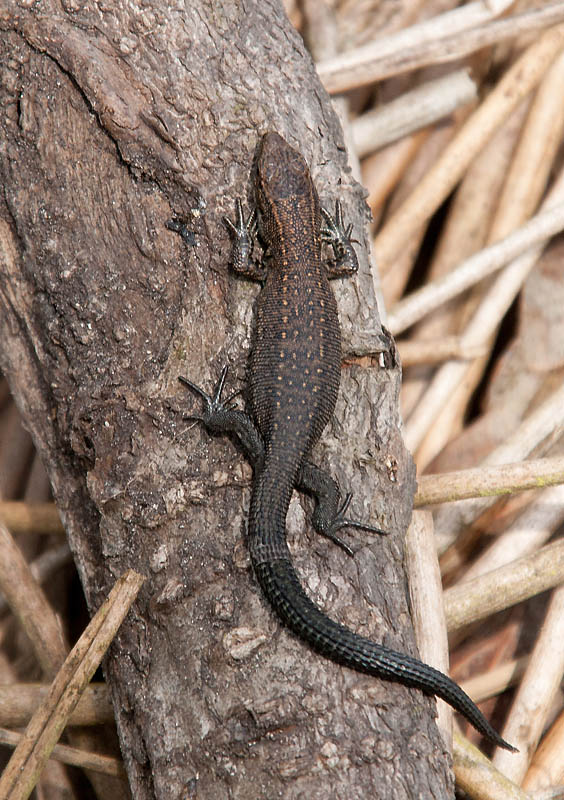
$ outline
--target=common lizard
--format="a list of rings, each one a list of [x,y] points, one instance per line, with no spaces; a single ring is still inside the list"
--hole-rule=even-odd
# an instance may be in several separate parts
[[[353,669],[421,689],[428,694],[437,695],[462,714],[488,739],[507,750],[515,750],[497,733],[465,692],[447,675],[413,657],[392,650],[359,635],[329,618],[307,596],[292,564],[286,538],[285,523],[293,488],[311,493],[317,500],[312,522],[316,530],[347,549],[336,533],[343,527],[356,527],[383,533],[378,529],[346,518],[350,494],[339,507],[340,491],[331,477],[309,461],[310,453],[334,410],[340,381],[341,335],[335,298],[328,279],[355,274],[359,266],[350,237],[352,226],[345,228],[339,202],[334,219],[322,208],[306,162],[278,133],[265,134],[259,148],[255,186],[257,207],[245,221],[240,200],[236,202],[236,221],[225,220],[234,240],[232,261],[235,272],[264,284],[257,301],[254,343],[251,351],[248,380],[251,417],[221,398],[227,371],[223,371],[212,397],[185,377],[179,379],[203,399],[204,411],[190,418],[201,420],[208,430],[237,435],[254,469],[248,528],[248,540],[253,568],[260,586],[281,620],[297,635],[324,656]],[[257,233],[265,250],[261,266],[250,259]],[[333,247],[334,261],[323,265],[321,255],[323,242]]]

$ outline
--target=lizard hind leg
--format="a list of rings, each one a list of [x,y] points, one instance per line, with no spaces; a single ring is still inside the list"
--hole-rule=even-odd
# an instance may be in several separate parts
[[[194,392],[200,396],[203,401],[203,411],[199,414],[191,414],[186,418],[200,421],[210,430],[220,432],[228,432],[229,428],[228,421],[231,413],[235,411],[235,406],[232,400],[239,392],[234,393],[224,401],[221,397],[226,379],[228,369],[226,365],[222,370],[220,377],[215,387],[212,396],[185,377],[179,375],[178,380]]]
[[[388,534],[384,530],[366,523],[349,519],[346,515],[352,496],[351,492],[347,494],[340,504],[340,492],[336,483],[330,475],[315,465],[309,462],[305,462],[302,467],[296,483],[298,489],[314,496],[317,504],[312,519],[313,525],[316,531],[332,541],[344,550],[348,555],[353,556],[355,552],[336,534],[340,529],[348,527],[365,530],[373,533]]]
[[[256,426],[248,414],[236,408],[233,399],[239,392],[232,393],[226,400],[222,400],[222,394],[226,379],[228,369],[225,365],[212,395],[209,394],[185,377],[179,376],[178,380],[203,399],[203,411],[199,414],[191,414],[185,418],[201,421],[210,432],[231,434],[238,440],[254,470],[260,470],[264,461],[264,444],[261,436]]]

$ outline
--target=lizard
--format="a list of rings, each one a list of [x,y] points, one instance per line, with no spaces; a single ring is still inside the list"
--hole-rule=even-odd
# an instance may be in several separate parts
[[[394,651],[358,634],[328,617],[306,594],[292,563],[286,539],[286,517],[294,487],[312,494],[316,501],[312,523],[316,530],[353,554],[337,534],[341,528],[354,527],[384,534],[382,530],[346,517],[351,497],[348,493],[340,506],[340,491],[334,479],[310,461],[311,451],[334,411],[340,383],[341,357],[341,335],[336,300],[328,280],[356,274],[359,265],[351,239],[352,225],[345,227],[340,202],[336,204],[335,218],[322,208],[306,160],[276,132],[268,132],[260,142],[256,167],[256,207],[245,220],[240,199],[236,201],[236,222],[223,218],[233,238],[232,266],[238,274],[262,283],[256,306],[254,339],[249,361],[248,386],[251,415],[238,409],[231,399],[221,399],[228,371],[225,367],[211,396],[184,376],[178,379],[203,400],[203,412],[187,417],[201,421],[210,432],[222,432],[237,437],[254,470],[248,524],[248,542],[252,566],[261,589],[282,622],[319,654],[354,670],[414,687],[444,699],[488,739],[506,750],[516,750],[501,737],[469,697],[450,677],[412,656]],[[253,244],[258,236],[264,250],[261,264],[252,261]],[[332,247],[334,258],[325,264],[322,260],[322,243]]]

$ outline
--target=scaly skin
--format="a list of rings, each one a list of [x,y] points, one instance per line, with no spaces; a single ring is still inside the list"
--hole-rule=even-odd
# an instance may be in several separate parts
[[[350,229],[344,228],[339,204],[335,221],[322,209],[305,160],[276,133],[266,134],[262,139],[257,166],[256,190],[258,210],[245,222],[239,201],[235,223],[225,220],[234,237],[233,267],[242,275],[265,282],[257,302],[255,338],[250,360],[249,387],[252,419],[220,399],[226,373],[225,369],[213,398],[186,379],[180,379],[204,399],[204,411],[199,417],[210,430],[237,434],[253,466],[254,474],[249,521],[249,547],[254,570],[261,588],[279,617],[290,629],[319,653],[352,669],[422,689],[426,693],[439,696],[466,717],[484,736],[505,749],[515,749],[501,738],[462,689],[446,675],[412,657],[391,650],[358,635],[327,617],[306,595],[292,565],[286,539],[285,520],[294,487],[312,493],[318,501],[313,521],[316,530],[343,545],[336,533],[341,527],[352,526],[382,532],[344,517],[350,496],[339,509],[339,491],[334,481],[308,460],[310,451],[319,438],[334,409],[340,381],[341,336],[335,299],[328,279],[353,274],[359,268],[350,240]],[[265,247],[264,266],[251,265],[250,256],[257,227]],[[322,264],[321,249],[323,240],[332,246],[336,260],[328,267]]]

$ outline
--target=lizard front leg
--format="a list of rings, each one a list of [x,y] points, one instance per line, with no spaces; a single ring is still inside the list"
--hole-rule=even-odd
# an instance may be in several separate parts
[[[352,231],[352,223],[345,227],[344,223],[341,203],[337,199],[334,218],[325,208],[321,209],[324,220],[324,224],[320,231],[322,240],[333,248],[334,259],[326,264],[327,275],[329,279],[351,276],[357,272],[359,267],[356,253],[352,245],[351,235]]]
[[[231,263],[234,270],[244,277],[261,282],[266,278],[266,267],[261,263],[256,263],[251,258],[258,227],[257,210],[253,210],[246,221],[244,217],[241,201],[238,197],[236,203],[236,212],[235,223],[227,217],[223,217],[223,221],[227,228],[233,240],[231,259]]]

